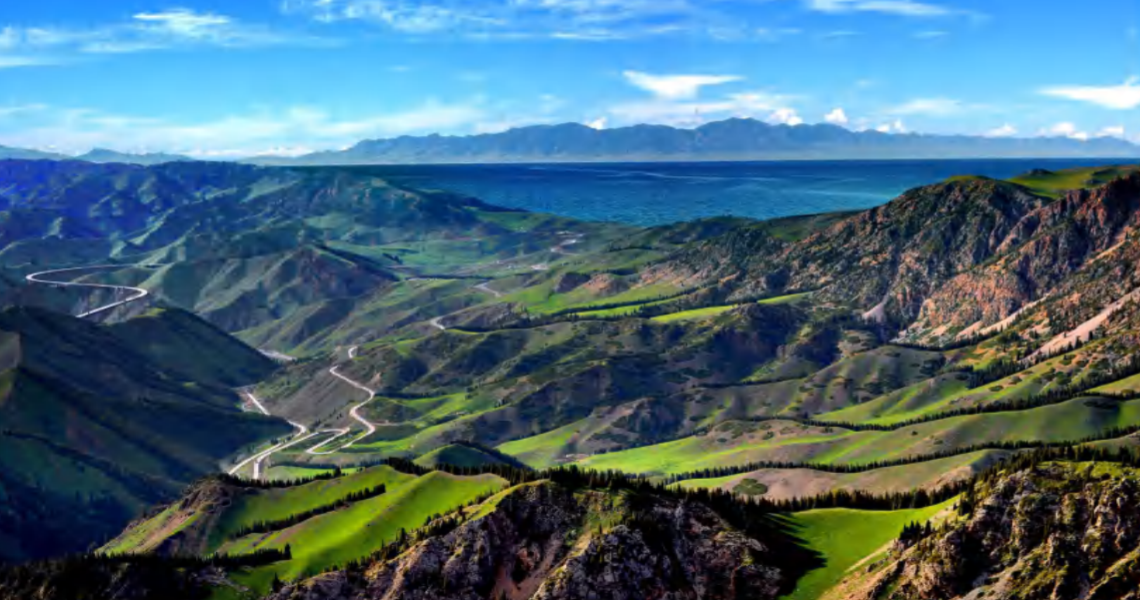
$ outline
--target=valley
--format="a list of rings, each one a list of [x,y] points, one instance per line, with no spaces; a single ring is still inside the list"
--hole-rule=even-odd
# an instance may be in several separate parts
[[[467,196],[395,186],[363,169],[176,162],[151,166],[0,160],[0,209],[0,261],[0,365],[2,371],[0,482],[19,507],[43,506],[76,514],[40,548],[25,519],[0,513],[0,558],[15,562],[98,548],[90,563],[56,564],[20,576],[29,581],[74,567],[98,583],[111,570],[164,569],[139,557],[202,560],[180,566],[208,598],[333,599],[416,596],[510,598],[636,597],[623,581],[723,590],[738,585],[755,598],[904,598],[903,588],[948,598],[1006,583],[976,583],[975,571],[950,574],[935,594],[912,570],[956,552],[927,539],[951,530],[969,538],[984,500],[1055,470],[1074,499],[1103,472],[1105,493],[1130,494],[1140,427],[1140,168],[1125,166],[1035,172],[1006,181],[967,175],[929,184],[872,210],[767,220],[712,219],[645,228],[504,209]],[[994,554],[985,568],[1012,570],[1010,559]],[[1097,564],[1111,564],[1132,546],[1106,551]],[[84,540],[62,541],[68,527],[84,528]],[[731,585],[716,578],[727,568],[740,574]],[[1025,560],[1046,560],[1035,541]]]

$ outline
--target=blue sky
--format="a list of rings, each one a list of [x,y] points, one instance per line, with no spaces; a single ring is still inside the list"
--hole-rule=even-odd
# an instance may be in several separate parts
[[[688,127],[737,115],[790,124],[830,122],[854,129],[995,135],[1123,136],[1140,142],[1140,4],[1134,0],[1098,0],[1082,7],[1065,0],[366,0],[0,0],[0,144],[77,152],[101,145],[129,151],[172,151],[218,157],[342,148],[361,139],[412,134],[493,132],[520,125],[573,121],[604,128],[646,122]]]

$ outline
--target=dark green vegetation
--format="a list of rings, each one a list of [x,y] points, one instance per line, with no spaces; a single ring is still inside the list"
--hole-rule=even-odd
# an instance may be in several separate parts
[[[273,364],[258,353],[193,316],[176,310],[154,312],[139,320],[106,327],[38,309],[14,308],[0,312],[0,485],[4,500],[0,515],[0,560],[18,560],[86,550],[91,544],[111,537],[147,506],[174,496],[190,481],[215,470],[221,460],[257,440],[289,431],[279,422],[239,411],[240,400],[228,387],[253,381],[273,371]]]

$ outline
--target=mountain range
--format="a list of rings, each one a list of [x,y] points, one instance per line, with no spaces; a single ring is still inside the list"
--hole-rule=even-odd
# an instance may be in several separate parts
[[[60,600],[81,591],[134,598],[280,600],[579,598],[787,599],[1127,598],[1139,573],[1140,354],[1140,165],[1037,170],[1006,180],[966,175],[928,183],[873,209],[762,221],[725,217],[643,229],[501,208],[464,195],[393,185],[367,165],[298,167],[184,161],[150,166],[10,159],[0,165],[0,360],[0,444],[0,557],[15,563],[96,547],[94,553],[0,569],[0,596]],[[147,294],[85,318],[72,318],[140,289]]]
[[[749,118],[733,118],[688,129],[659,125],[639,125],[609,129],[596,129],[576,123],[519,127],[501,133],[460,136],[430,135],[364,140],[344,150],[317,152],[296,157],[265,155],[244,160],[248,163],[268,166],[402,164],[608,162],[681,161],[839,160],[858,160],[1053,157],[1135,158],[1140,155],[1139,146],[1120,138],[1102,137],[1085,140],[1063,137],[995,137],[854,131],[835,125],[775,125]],[[76,158],[48,152],[0,146],[0,159],[42,159],[147,165],[196,160],[183,155],[162,153],[133,154],[98,147]]]
[[[86,153],[75,158],[75,160],[97,163],[120,163],[146,165],[153,165],[171,162],[188,161],[195,160],[187,156],[163,153],[125,153],[104,148],[95,148]]]
[[[195,159],[181,155],[161,153],[126,153],[103,148],[95,148],[84,154],[74,157],[58,153],[2,146],[0,146],[0,160],[7,159],[42,160],[73,160],[96,163],[122,163],[127,164],[150,165],[181,161],[190,161]]]
[[[1012,138],[886,133],[875,131],[854,131],[835,125],[774,125],[745,117],[709,123],[690,130],[660,125],[640,125],[610,129],[597,129],[574,123],[520,127],[501,133],[464,136],[403,136],[393,139],[365,140],[343,151],[318,152],[293,159],[279,158],[253,159],[260,164],[421,164],[448,163],[700,161],[803,160],[1041,157],[1137,157],[1140,150],[1135,144],[1118,138],[1102,137],[1085,141],[1063,137]]]

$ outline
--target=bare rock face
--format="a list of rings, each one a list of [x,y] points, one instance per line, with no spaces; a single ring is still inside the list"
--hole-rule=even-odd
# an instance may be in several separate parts
[[[1057,294],[1061,285],[1111,250],[1135,246],[1134,233],[1140,225],[1140,174],[1134,174],[1093,190],[1078,190],[1025,216],[1007,235],[990,262],[960,273],[947,281],[931,294],[922,308],[919,321],[924,324],[963,327],[979,321],[989,325],[999,321],[1034,300]]]
[[[1088,600],[1111,600],[1140,597],[1140,510],[1140,487],[1135,470],[1112,465],[1078,464],[1050,464],[980,482],[964,502],[966,513],[932,535],[908,547],[897,544],[889,557],[876,565],[870,577],[839,587],[849,592],[841,597],[859,600],[929,600],[967,598],[1035,600],[1080,598]]]
[[[855,304],[869,309],[882,304],[886,313],[895,319],[910,320],[916,317],[925,299],[951,278],[994,257],[1021,221],[1048,203],[1017,186],[991,180],[979,179],[944,183],[912,190],[886,205],[854,215],[804,239],[791,243],[782,243],[757,231],[715,238],[669,263],[674,271],[700,274],[706,279],[737,282],[740,295],[775,295],[790,290],[817,290],[817,298]]]
[[[557,600],[702,600],[775,598],[787,575],[772,566],[771,551],[763,542],[733,530],[716,513],[703,505],[669,498],[647,498],[622,492],[572,491],[551,483],[542,482],[520,486],[506,494],[489,514],[469,520],[448,533],[413,543],[395,559],[377,561],[358,574],[347,572],[328,574],[291,585],[272,596],[269,600],[483,600],[514,599]]]
[[[589,282],[592,277],[587,274],[571,272],[563,275],[558,279],[555,285],[555,291],[558,293],[567,293]]]
[[[686,285],[717,283],[739,298],[776,295],[790,291],[815,290],[815,299],[850,305],[891,323],[910,327],[913,341],[936,342],[926,335],[938,330],[950,338],[973,325],[979,328],[997,323],[1034,301],[1058,294],[1058,289],[1101,263],[1119,262],[1139,245],[1136,234],[1140,227],[1140,174],[1131,174],[1094,189],[1073,191],[1052,202],[1014,184],[978,178],[958,180],[911,190],[886,205],[848,217],[801,240],[786,242],[765,233],[761,226],[741,229],[695,246],[648,270],[643,276],[648,281],[667,280]]]

